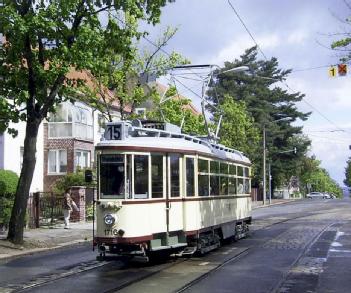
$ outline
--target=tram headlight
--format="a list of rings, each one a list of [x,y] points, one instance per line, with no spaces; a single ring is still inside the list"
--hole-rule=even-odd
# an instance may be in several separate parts
[[[106,225],[113,225],[115,222],[116,221],[115,217],[114,217],[110,214],[108,214],[104,216],[104,221]]]

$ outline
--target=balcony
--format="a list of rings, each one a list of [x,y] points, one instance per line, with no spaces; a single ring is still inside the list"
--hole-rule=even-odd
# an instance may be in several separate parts
[[[93,141],[93,126],[82,123],[76,122],[48,122],[48,138],[73,138],[85,140]]]

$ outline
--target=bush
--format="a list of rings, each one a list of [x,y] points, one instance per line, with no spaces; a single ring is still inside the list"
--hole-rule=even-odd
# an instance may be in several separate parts
[[[18,182],[18,178],[17,174],[11,171],[7,170],[0,170],[0,228],[7,228],[9,222],[14,201],[15,194]]]
[[[0,170],[0,195],[12,194],[14,195],[15,194],[18,182],[18,177],[16,173],[12,171],[8,170]]]
[[[86,183],[85,180],[84,171],[79,170],[75,173],[70,173],[61,178],[57,180],[52,188],[53,193],[63,194],[67,188],[69,188],[73,186],[91,186],[95,185],[91,183]]]
[[[88,221],[92,221],[94,219],[94,215],[93,211],[94,211],[93,203],[89,204],[88,203],[85,210],[86,214],[86,220]]]

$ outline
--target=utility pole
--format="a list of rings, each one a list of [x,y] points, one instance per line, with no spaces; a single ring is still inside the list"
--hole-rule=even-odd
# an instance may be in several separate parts
[[[271,180],[272,182],[271,169],[271,164],[269,161],[268,165],[269,179],[269,204],[271,204],[272,196],[272,187],[271,182],[272,184]]]
[[[263,205],[267,204],[266,203],[266,132],[265,125],[263,125]]]

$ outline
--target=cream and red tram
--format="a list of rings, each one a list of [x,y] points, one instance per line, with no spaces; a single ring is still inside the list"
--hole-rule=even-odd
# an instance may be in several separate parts
[[[220,241],[232,237],[240,238],[247,233],[251,218],[250,175],[250,161],[242,153],[208,141],[204,139],[182,134],[178,127],[168,123],[142,122],[138,120],[137,124],[124,121],[107,124],[104,139],[96,146],[98,194],[96,217],[97,221],[94,244],[98,246],[101,257],[107,253],[147,256],[160,253],[170,254],[176,252],[191,254],[196,251],[204,253],[220,246]]]

